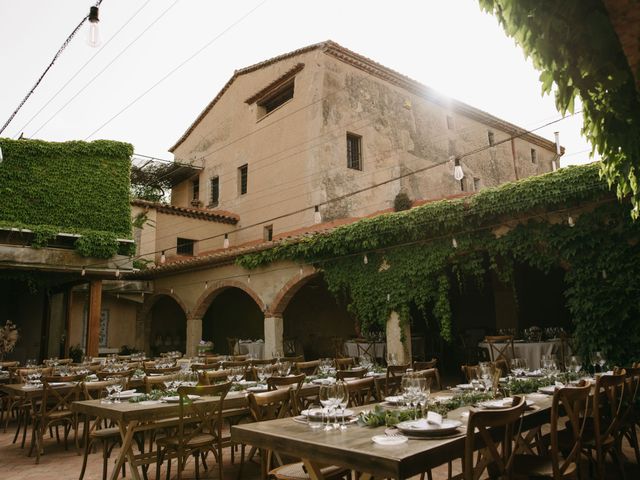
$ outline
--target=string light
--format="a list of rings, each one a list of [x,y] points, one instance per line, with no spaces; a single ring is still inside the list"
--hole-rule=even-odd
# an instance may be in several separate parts
[[[387,302],[391,301],[390,300],[390,293],[388,293],[387,296]]]
[[[452,245],[454,249],[457,249],[458,248],[458,244],[456,239],[454,238],[456,237],[452,238]]]
[[[315,206],[314,215],[314,223],[316,224],[320,224],[322,221],[322,217],[318,205]]]
[[[226,234],[225,232],[223,244],[223,248],[227,249],[228,247],[229,249],[229,240],[227,232]]]
[[[92,47],[98,47],[101,43],[100,33],[98,23],[99,25],[99,8],[96,6],[92,6],[88,17],[89,25],[87,36],[87,44]]]
[[[602,277],[603,279],[607,279],[607,274],[606,270],[603,269],[602,272]]]
[[[171,295],[172,294],[174,294],[174,290],[172,287],[170,290]]]
[[[205,281],[204,286],[205,291],[207,288],[208,290],[208,281]]]
[[[166,260],[165,251],[162,251],[161,254],[160,258],[160,262],[161,264],[165,264]]]
[[[368,258],[367,254],[364,254],[363,261],[363,262],[365,265],[368,264]]]
[[[303,275],[303,267],[301,264],[299,268],[299,273],[302,278]]]
[[[250,284],[251,282],[251,275],[249,275],[251,274],[247,275],[247,283]]]
[[[575,222],[572,216],[570,215],[569,215],[567,220],[570,227],[574,227],[575,226]]]
[[[116,267],[115,273],[115,277],[117,278],[120,277],[120,271],[119,267]]]
[[[464,178],[464,173],[462,167],[460,163],[460,160],[457,156],[454,160],[454,171],[453,175],[455,179],[455,180],[460,181]]]
[[[86,271],[84,266],[83,265],[81,272],[81,276],[85,276],[86,275]]]

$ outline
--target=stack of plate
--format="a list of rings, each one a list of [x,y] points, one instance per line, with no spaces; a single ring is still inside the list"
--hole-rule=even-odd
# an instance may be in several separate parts
[[[461,421],[449,419],[443,419],[441,424],[438,424],[429,422],[425,419],[417,419],[398,423],[395,427],[403,433],[415,436],[445,436],[458,433],[457,429],[463,425]]]

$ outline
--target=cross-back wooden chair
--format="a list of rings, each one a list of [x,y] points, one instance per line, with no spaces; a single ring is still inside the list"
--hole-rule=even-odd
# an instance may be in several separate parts
[[[486,336],[484,340],[488,345],[490,361],[495,362],[500,359],[505,359],[507,362],[511,359],[515,358],[515,354],[514,339],[513,335],[500,335],[496,336]]]
[[[580,385],[561,388],[555,391],[552,402],[550,426],[550,455],[516,454],[513,471],[516,477],[523,476],[532,476],[536,478],[552,478],[556,480],[562,480],[576,477],[581,453],[581,442],[590,404],[589,399],[591,385],[583,381]],[[563,423],[567,428],[563,430],[558,429],[559,423]],[[559,422],[561,417],[567,417],[568,421]]]
[[[204,371],[209,371],[216,370],[220,367],[220,363],[212,363],[210,364],[203,364],[193,365],[191,366],[191,370],[195,372]]]
[[[77,427],[77,417],[71,410],[71,404],[79,399],[80,391],[80,383],[74,383],[61,387],[52,385],[52,383],[59,382],[59,377],[43,377],[42,382],[43,394],[39,409],[34,411],[34,424],[32,432],[32,439],[30,455],[35,448],[36,456],[36,464],[39,464],[40,457],[44,450],[44,433],[51,427],[59,426],[60,425],[64,427],[64,445],[66,451],[68,448],[68,436],[71,430],[74,429],[74,441],[77,449],[78,448]]]
[[[607,453],[611,455],[617,464],[624,479],[624,468],[622,460],[616,447],[616,437],[620,430],[623,408],[626,371],[622,369],[613,374],[597,376],[594,392],[600,392],[593,395],[593,427],[587,426],[582,443],[583,450],[587,453],[591,462],[596,464],[598,478],[605,479],[605,462]]]
[[[375,360],[375,344],[372,342],[367,342],[357,341],[356,344],[357,357],[359,358],[365,356],[371,357],[370,358]]]
[[[351,380],[346,383],[349,394],[349,406],[360,406],[369,404],[375,401],[375,380],[371,377],[357,379]]]
[[[465,380],[469,383],[473,380],[477,379],[478,377],[477,371],[478,365],[467,365],[463,364],[462,366],[461,364],[461,370],[463,374]]]
[[[401,390],[402,375],[397,375],[395,376],[375,377],[376,392],[376,396],[379,401],[383,401],[387,396],[397,395]]]
[[[435,368],[437,367],[437,359],[435,358],[430,359],[432,360],[424,361],[414,361],[413,363],[413,367],[414,371],[425,370]]]
[[[352,357],[344,357],[340,358],[335,358],[334,360],[334,364],[337,370],[345,370],[351,368],[355,366],[355,359]]]
[[[207,355],[209,356],[205,356],[205,363],[206,365],[213,364],[217,364],[225,360],[225,357],[220,355]]]
[[[312,360],[314,361],[298,362],[293,363],[293,370],[298,373],[308,375],[313,375],[317,374],[318,368],[320,364],[320,360]]]
[[[121,437],[119,428],[115,427],[106,426],[104,419],[100,417],[91,418],[88,416],[85,417],[83,433],[84,437],[83,462],[80,474],[79,480],[83,480],[89,455],[93,449],[96,442],[101,442],[103,463],[102,468],[102,479],[106,480],[108,467],[108,461],[112,451],[115,446],[121,444]],[[105,381],[89,382],[83,382],[81,385],[82,396],[84,400],[94,400],[103,398],[106,391],[106,387],[113,382],[106,380]],[[122,475],[125,476],[125,466],[123,463],[122,468]],[[138,443],[139,449],[143,447]]]
[[[135,370],[125,370],[127,371],[114,372],[96,371],[96,375],[99,381],[103,381],[109,378],[119,378],[126,377],[127,387],[130,382],[131,378],[133,375]]]
[[[625,399],[620,424],[620,428],[617,440],[618,442],[617,448],[619,452],[622,450],[622,441],[626,438],[633,449],[636,457],[636,462],[640,465],[640,447],[636,430],[636,427],[640,421],[640,417],[637,405],[638,398],[638,394],[640,390],[640,367],[630,367],[625,369],[626,371]]]
[[[410,364],[405,364],[401,365],[391,365],[387,366],[386,374],[387,378],[391,377],[398,376],[402,377],[410,367]]]
[[[195,478],[200,479],[199,462],[199,457],[206,471],[207,469],[205,454],[211,451],[218,465],[218,478],[223,479],[223,467],[222,450],[223,446],[222,427],[222,415],[224,400],[231,387],[231,381],[221,384],[205,386],[188,387],[182,386],[178,387],[179,401],[179,418],[177,430],[177,434],[156,439],[156,443],[158,447],[157,456],[156,480],[160,478],[160,468],[165,459],[168,461],[167,475],[170,479],[171,459],[176,457],[177,463],[177,478],[182,480],[182,473],[189,457],[193,455],[195,462]],[[219,402],[213,406],[190,399],[189,395],[195,395],[213,397],[219,397]]]
[[[152,375],[166,375],[172,373],[176,373],[180,371],[182,369],[178,366],[172,366],[174,367],[160,368],[144,368],[144,371],[147,376]],[[101,377],[98,374],[99,378]],[[108,373],[107,376],[109,376]]]
[[[364,368],[354,370],[338,370],[336,373],[336,379],[339,380],[352,379],[363,378],[367,372]]]
[[[229,370],[207,370],[199,373],[199,385],[212,385],[218,383],[227,381],[229,373]]]
[[[246,369],[250,367],[251,365],[252,364],[248,361],[244,360],[231,360],[227,361],[223,361],[222,364],[222,368],[225,369],[229,368],[242,367]]]
[[[252,365],[251,366],[267,365],[271,365],[275,364],[277,360],[273,358],[269,358],[267,359],[253,359],[248,362]]]
[[[520,420],[526,407],[525,398],[514,397],[514,405],[510,408],[498,410],[478,410],[472,407],[469,412],[463,462],[463,480],[477,480],[482,477],[485,470],[489,469],[492,477],[502,477],[511,478],[515,454],[512,446],[515,436],[519,434]],[[495,429],[499,429],[498,441],[495,440]]]
[[[174,375],[160,375],[156,376],[148,376],[144,377],[144,385],[146,393],[150,393],[154,390],[166,390],[165,382],[169,381],[174,380]]]

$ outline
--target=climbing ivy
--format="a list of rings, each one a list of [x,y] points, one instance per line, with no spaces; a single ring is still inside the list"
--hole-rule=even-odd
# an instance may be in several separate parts
[[[36,248],[45,247],[59,232],[76,233],[83,236],[75,243],[79,253],[86,256],[108,258],[118,252],[117,238],[131,238],[131,217],[129,193],[130,157],[134,151],[130,144],[102,140],[91,142],[76,141],[59,143],[36,140],[14,140],[0,138],[3,160],[0,164],[0,226],[27,229],[33,232],[32,246]]]
[[[640,191],[638,185],[640,162],[640,94],[617,35],[610,21],[607,10],[602,0],[479,0],[481,8],[495,15],[509,36],[513,37],[541,73],[542,94],[554,91],[557,108],[562,112],[573,112],[576,96],[581,98],[584,122],[582,132],[602,158],[601,172],[610,185],[615,185],[619,199],[630,195],[633,219],[640,217]]]
[[[546,272],[559,266],[565,270],[566,302],[575,326],[575,349],[584,355],[591,351],[602,350],[613,362],[624,362],[636,358],[640,349],[640,285],[636,280],[640,274],[640,256],[638,250],[640,227],[627,213],[628,204],[616,201],[604,181],[599,179],[597,164],[562,169],[556,172],[488,189],[466,199],[433,202],[405,211],[382,215],[337,228],[329,232],[282,243],[271,249],[238,257],[237,264],[250,269],[280,260],[305,261],[322,270],[329,289],[334,295],[347,301],[349,310],[360,320],[363,331],[383,329],[391,311],[398,312],[402,321],[408,321],[411,305],[415,305],[426,314],[428,309],[437,322],[442,338],[452,341],[454,329],[449,298],[452,288],[463,288],[465,282],[474,281],[480,286],[488,271],[493,271],[502,279],[511,280],[515,264],[529,265]],[[573,212],[570,223],[566,212]]]

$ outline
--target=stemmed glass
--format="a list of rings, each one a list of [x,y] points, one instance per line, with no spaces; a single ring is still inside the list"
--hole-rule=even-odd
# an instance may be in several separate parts
[[[486,390],[490,390],[492,385],[492,365],[488,362],[480,362],[478,368],[479,372],[479,376],[483,383]]]
[[[401,386],[403,393],[403,397],[407,407],[413,408],[414,412],[414,419],[417,415],[417,401],[420,396],[420,392],[419,379],[422,377],[409,373],[404,375],[401,382]]]
[[[572,372],[579,373],[582,368],[582,362],[579,356],[571,356],[570,359],[569,363],[568,370]]]
[[[329,431],[333,429],[329,422],[330,420],[330,412],[331,408],[335,406],[336,397],[336,384],[324,384],[320,386],[319,393],[319,397],[320,401],[324,408],[326,417],[326,424],[324,428],[325,431]]]
[[[596,352],[598,364],[599,364],[601,372],[604,373],[604,368],[606,364],[606,360],[604,355],[603,353],[598,351],[599,352]]]
[[[343,380],[339,380],[335,385],[336,392],[337,406],[339,406],[341,410],[342,420],[340,427],[341,430],[347,430],[347,425],[345,421],[345,410],[348,404],[349,400],[349,394],[348,389],[346,384]]]
[[[594,375],[596,372],[596,366],[599,365],[600,367],[600,371],[603,372],[603,368],[606,363],[605,357],[604,356],[601,351],[595,351],[597,352],[592,352],[590,355],[590,362],[593,367],[594,371]]]
[[[287,361],[283,361],[277,364],[278,372],[281,377],[284,377],[288,375],[291,369],[291,363]]]

